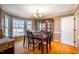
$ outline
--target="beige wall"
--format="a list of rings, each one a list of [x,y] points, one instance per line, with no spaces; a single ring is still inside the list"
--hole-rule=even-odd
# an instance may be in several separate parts
[[[78,6],[75,13],[74,12],[75,20],[75,29],[76,29],[75,33],[75,37],[76,45],[78,48],[78,54],[79,52],[79,4]]]
[[[61,39],[61,32],[60,34],[61,30],[61,17],[55,17],[53,18],[54,20],[54,36],[53,34],[54,39],[52,40],[56,41],[60,41]]]

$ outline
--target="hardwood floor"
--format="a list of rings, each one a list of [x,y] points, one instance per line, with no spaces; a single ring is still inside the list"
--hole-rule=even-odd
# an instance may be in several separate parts
[[[72,46],[67,45],[59,42],[53,42],[51,43],[52,47],[51,45],[52,49],[50,50],[49,48],[49,53],[47,54],[76,54],[77,52],[77,48],[76,48]],[[41,49],[40,51],[36,45],[36,48],[34,52],[33,52],[31,47],[28,51],[27,46],[27,44],[24,48],[23,45],[23,41],[19,41],[15,43],[15,54],[41,54]],[[44,49],[44,54],[46,54],[46,49]]]

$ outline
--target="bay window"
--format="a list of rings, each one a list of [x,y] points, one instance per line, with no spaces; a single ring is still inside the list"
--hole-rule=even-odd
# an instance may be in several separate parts
[[[9,16],[5,15],[4,16],[4,17],[2,21],[2,27],[4,35],[4,37],[9,37]]]
[[[25,21],[14,18],[13,21],[13,37],[18,36],[24,35],[24,22]]]
[[[21,36],[25,34],[26,30],[28,30],[32,31],[32,20],[25,20],[18,18],[14,18],[10,16],[6,15],[4,15],[3,18],[2,23],[2,27],[4,35],[4,37],[14,37]]]
[[[26,29],[32,31],[32,20],[27,20],[26,23]]]

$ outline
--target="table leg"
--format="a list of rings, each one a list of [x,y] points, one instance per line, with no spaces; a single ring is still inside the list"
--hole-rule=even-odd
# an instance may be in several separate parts
[[[42,55],[43,53],[43,41],[41,39],[42,50]]]
[[[25,37],[24,35],[23,46],[24,48],[25,45]]]

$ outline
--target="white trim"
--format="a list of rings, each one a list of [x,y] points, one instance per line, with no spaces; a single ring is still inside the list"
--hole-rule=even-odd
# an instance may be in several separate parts
[[[79,4],[77,4],[74,6],[73,13],[75,13],[78,8]]]
[[[61,34],[61,32],[52,32],[56,34]]]

